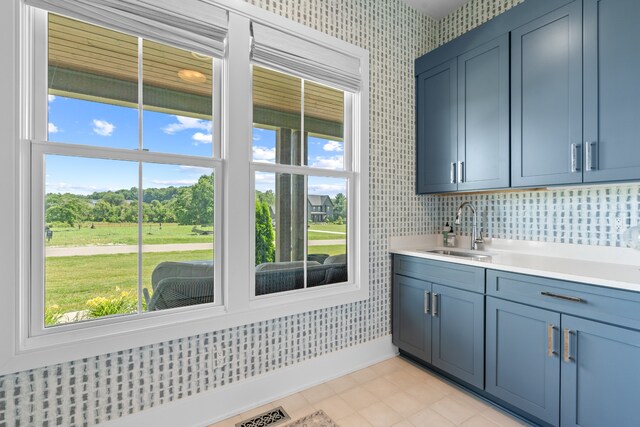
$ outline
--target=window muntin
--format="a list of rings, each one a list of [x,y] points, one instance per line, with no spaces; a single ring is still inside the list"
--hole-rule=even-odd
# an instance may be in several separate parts
[[[216,202],[215,175],[221,164],[213,158],[213,58],[138,38],[49,13],[48,18],[48,117],[46,121],[48,142],[35,142],[34,171],[41,162],[45,171],[42,194],[33,199],[42,206],[41,225],[35,224],[34,230],[44,229],[44,237],[39,234],[34,238],[34,246],[46,246],[44,259],[35,254],[33,291],[44,295],[43,307],[33,300],[33,324],[46,328],[98,318],[160,310],[221,301],[218,283],[214,288],[214,257]],[[198,69],[195,80],[180,78],[179,71]],[[173,265],[175,261],[187,262],[191,272]]]

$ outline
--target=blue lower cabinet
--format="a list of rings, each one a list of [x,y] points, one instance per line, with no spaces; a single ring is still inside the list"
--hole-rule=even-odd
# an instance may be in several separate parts
[[[551,425],[558,426],[560,419],[560,314],[547,310],[536,308],[487,296],[486,309],[486,392]]]
[[[394,345],[407,352],[429,363],[431,362],[431,315],[429,311],[431,283],[395,274],[393,278],[392,313],[392,340]]]
[[[563,315],[562,320],[563,343],[562,350],[561,387],[562,392],[561,401],[562,427],[580,426],[585,427],[608,426],[627,427],[640,426],[640,332],[574,317]]]
[[[480,389],[484,389],[484,295],[439,285],[433,283],[432,290],[432,364],[444,371]]]

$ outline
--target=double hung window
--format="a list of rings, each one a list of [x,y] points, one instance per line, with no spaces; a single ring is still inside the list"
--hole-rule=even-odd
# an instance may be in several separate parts
[[[16,341],[4,335],[12,350],[0,355],[0,371],[30,368],[360,300],[368,297],[367,208],[368,53],[246,4],[219,6],[199,0],[135,0],[22,0],[20,7],[20,101],[20,131],[15,136],[23,162],[19,171],[21,238],[17,246],[21,257],[16,306],[5,304],[15,315]]]

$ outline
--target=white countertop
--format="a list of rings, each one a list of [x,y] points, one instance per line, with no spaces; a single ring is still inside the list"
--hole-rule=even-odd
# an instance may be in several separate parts
[[[632,291],[640,292],[640,251],[627,248],[606,247],[583,245],[495,239],[488,240],[483,251],[469,251],[469,238],[457,236],[457,247],[442,247],[440,234],[421,236],[395,237],[389,238],[389,249],[391,253],[418,257],[511,272],[520,273]],[[479,261],[460,257],[425,252],[425,251],[441,249],[490,255],[492,259]]]

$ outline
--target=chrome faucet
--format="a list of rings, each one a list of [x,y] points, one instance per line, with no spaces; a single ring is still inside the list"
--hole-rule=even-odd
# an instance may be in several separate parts
[[[475,207],[472,203],[468,202],[463,202],[459,207],[457,211],[456,217],[454,221],[456,225],[461,225],[461,217],[462,211],[465,206],[470,208],[473,214],[472,223],[471,250],[478,250],[484,243],[482,236],[478,237],[477,228],[477,215]]]

